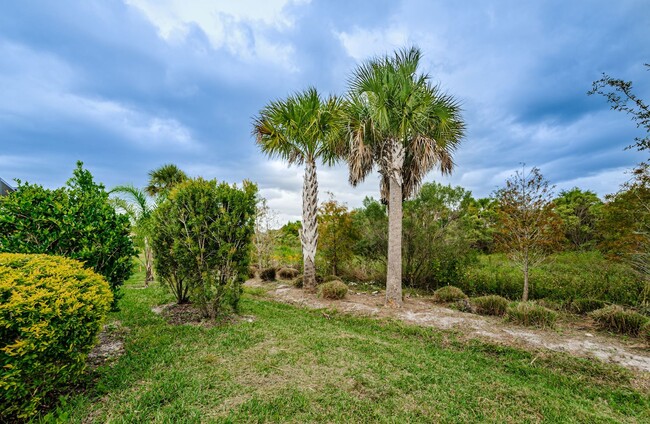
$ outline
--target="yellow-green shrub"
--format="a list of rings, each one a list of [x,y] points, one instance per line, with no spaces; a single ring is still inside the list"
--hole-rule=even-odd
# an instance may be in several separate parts
[[[318,293],[320,297],[327,299],[343,299],[346,295],[348,291],[348,286],[341,281],[335,280],[321,284],[319,287]]]
[[[34,414],[49,392],[75,381],[84,369],[86,356],[94,344],[113,299],[109,285],[105,279],[75,260],[56,256],[21,254],[0,254],[0,394],[0,409],[6,417],[26,418]]]
[[[454,286],[444,286],[434,292],[433,298],[434,302],[452,302],[467,298],[464,292],[460,289]]]

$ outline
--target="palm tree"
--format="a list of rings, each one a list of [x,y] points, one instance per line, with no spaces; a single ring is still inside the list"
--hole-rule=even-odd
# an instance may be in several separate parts
[[[147,194],[154,197],[168,194],[173,187],[175,185],[188,179],[186,174],[174,164],[166,164],[158,168],[149,172],[149,183],[145,190]]]
[[[303,198],[301,241],[303,252],[303,285],[306,290],[314,292],[316,285],[315,259],[318,235],[317,222],[318,188],[316,172],[316,160],[319,159],[330,166],[338,157],[337,145],[340,145],[340,137],[337,137],[337,126],[340,122],[340,100],[332,95],[324,101],[314,87],[304,91],[290,96],[285,100],[273,101],[261,110],[259,116],[255,118],[253,133],[262,151],[269,156],[282,158],[290,164],[304,165]]]
[[[122,185],[112,189],[109,194],[117,193],[122,196],[111,198],[113,204],[129,216],[137,238],[143,243],[144,263],[146,272],[145,279],[145,287],[154,280],[153,267],[153,252],[149,243],[150,233],[151,215],[154,209],[148,201],[146,192],[131,185]]]
[[[458,102],[430,83],[428,74],[416,74],[422,54],[418,48],[399,50],[394,55],[371,59],[357,68],[350,79],[346,114],[350,181],[354,186],[363,181],[376,164],[381,177],[380,188],[382,201],[389,204],[389,229],[386,298],[386,305],[399,307],[402,302],[402,253],[401,249],[402,227],[402,201],[416,192],[426,174],[436,166],[442,173],[450,173],[454,165],[452,155],[464,136],[465,128]]]

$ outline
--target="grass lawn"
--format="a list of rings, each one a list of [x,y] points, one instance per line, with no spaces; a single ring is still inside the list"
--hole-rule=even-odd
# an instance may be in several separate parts
[[[387,322],[339,315],[331,311],[311,311],[265,300],[257,291],[248,293],[241,302],[241,314],[254,316],[254,320],[210,328],[188,325],[173,326],[151,311],[151,307],[171,301],[171,297],[157,286],[144,290],[133,288],[142,285],[140,273],[127,284],[120,312],[111,314],[109,321],[119,320],[125,329],[125,353],[111,366],[101,366],[93,375],[94,383],[83,393],[69,397],[43,421],[143,423],[158,422],[188,423],[203,422],[501,422],[650,422],[650,402],[648,394],[632,388],[632,374],[620,368],[558,354],[527,352],[479,342],[462,342],[451,333]]]

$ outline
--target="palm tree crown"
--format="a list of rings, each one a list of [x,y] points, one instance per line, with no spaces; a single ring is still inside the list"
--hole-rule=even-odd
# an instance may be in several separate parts
[[[176,185],[188,179],[186,174],[174,164],[166,164],[158,168],[149,172],[149,183],[145,189],[146,193],[152,196],[157,196],[166,194]]]

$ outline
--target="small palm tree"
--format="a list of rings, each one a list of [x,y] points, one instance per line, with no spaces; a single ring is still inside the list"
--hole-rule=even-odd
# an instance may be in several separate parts
[[[131,185],[122,185],[112,189],[108,194],[117,194],[118,196],[111,199],[114,205],[129,216],[137,239],[143,243],[144,264],[146,272],[145,279],[145,287],[154,280],[153,267],[153,252],[150,245],[151,217],[154,208],[148,201],[146,192]]]
[[[189,179],[186,174],[174,164],[166,164],[158,168],[149,172],[149,184],[145,189],[146,193],[153,197],[155,197],[168,194],[171,189],[177,184]]]
[[[386,301],[387,305],[400,306],[402,302],[402,253],[401,249],[402,227],[402,201],[416,192],[426,174],[436,166],[442,173],[450,173],[453,167],[452,154],[464,136],[465,127],[458,102],[448,95],[441,93],[438,87],[430,84],[428,75],[416,74],[422,55],[418,48],[397,51],[394,55],[372,59],[358,67],[350,80],[346,113],[350,182],[355,185],[363,181],[376,164],[381,177],[380,187],[382,202],[388,203],[389,215],[389,228]]]
[[[316,286],[316,276],[315,259],[318,235],[317,222],[318,190],[316,171],[316,161],[320,159],[326,164],[330,165],[337,159],[339,152],[337,148],[340,138],[336,135],[339,122],[340,100],[332,95],[324,101],[315,88],[309,88],[304,91],[290,96],[284,100],[270,102],[255,119],[253,133],[262,151],[269,156],[282,158],[290,164],[304,165],[303,200],[301,240],[303,252],[303,285],[306,290],[314,291]]]

